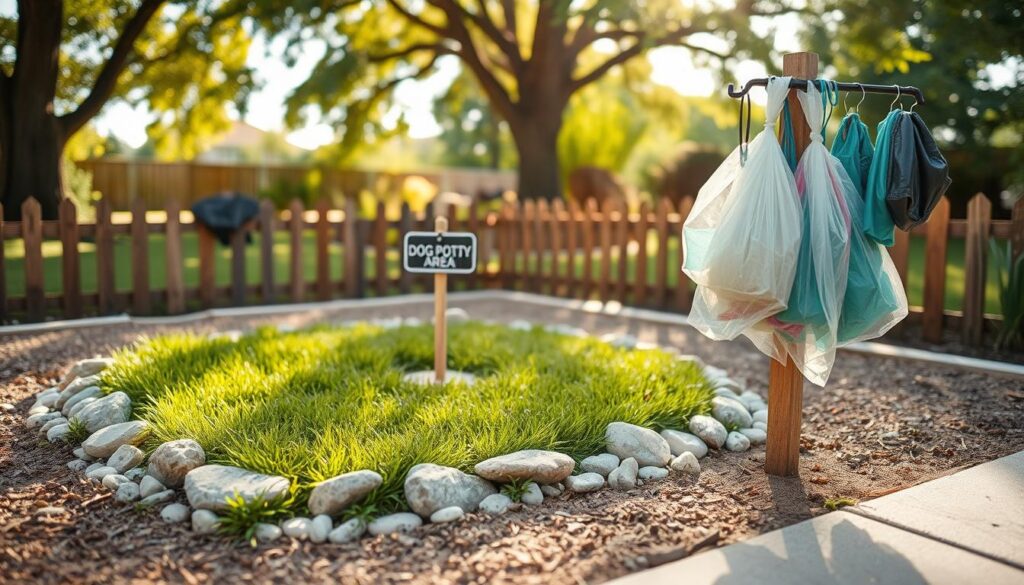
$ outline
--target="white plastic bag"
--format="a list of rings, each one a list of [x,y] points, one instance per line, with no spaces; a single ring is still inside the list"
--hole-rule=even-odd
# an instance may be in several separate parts
[[[781,361],[787,353],[808,380],[823,387],[832,369],[838,340],[838,331],[847,283],[850,255],[851,215],[843,185],[854,186],[839,162],[824,147],[821,131],[824,121],[821,94],[810,82],[807,91],[797,93],[810,129],[811,142],[801,157],[795,175],[797,187],[803,208],[803,235],[792,289],[787,308],[745,333],[761,351]]]
[[[797,254],[801,239],[802,219],[794,178],[775,134],[774,128],[789,90],[790,77],[773,77],[767,83],[766,127],[750,142],[743,162],[743,145],[732,152],[701,189],[683,228],[684,272],[698,285],[689,319],[690,324],[712,339],[733,339],[750,326],[786,308],[795,271]]]

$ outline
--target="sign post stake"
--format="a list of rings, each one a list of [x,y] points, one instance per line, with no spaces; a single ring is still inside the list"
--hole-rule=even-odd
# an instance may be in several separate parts
[[[795,476],[799,474],[799,453],[802,411],[803,376],[791,358],[787,354],[785,365],[770,358],[768,401],[769,407],[765,466],[766,474],[780,476]],[[817,53],[803,52],[783,55],[783,75],[814,80],[818,74],[818,57]],[[790,90],[788,98],[797,157],[801,156],[810,141],[810,131],[796,95],[796,90]]]
[[[446,297],[447,289],[447,274],[443,272],[437,272],[434,276],[435,318],[435,340],[434,361],[435,379],[437,383],[443,383],[446,376],[446,364],[447,358],[446,354],[447,328],[446,317],[447,301]],[[444,217],[436,217],[435,222],[435,231],[440,235],[448,230],[448,220]]]

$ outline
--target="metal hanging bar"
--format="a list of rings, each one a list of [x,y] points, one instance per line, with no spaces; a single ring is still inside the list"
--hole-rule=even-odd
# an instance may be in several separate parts
[[[925,104],[925,99],[923,94],[917,87],[909,86],[866,84],[851,82],[837,82],[836,85],[840,91],[855,91],[867,93],[899,95],[906,95],[913,96],[916,104]],[[746,95],[752,87],[758,86],[763,87],[767,85],[769,78],[757,78],[749,80],[738,92],[732,83],[728,84],[728,95],[733,98],[740,98]],[[808,79],[793,78],[790,83],[790,88],[806,90]]]

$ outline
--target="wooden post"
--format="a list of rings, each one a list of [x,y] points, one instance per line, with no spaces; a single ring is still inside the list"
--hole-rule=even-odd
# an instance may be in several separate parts
[[[443,383],[446,376],[446,342],[447,338],[446,315],[447,273],[435,273],[434,278],[435,313],[435,379],[437,383]],[[435,219],[435,232],[444,233],[448,228],[447,218],[440,216]]]
[[[180,218],[180,202],[175,198],[171,198],[167,203],[166,209],[167,217],[165,228],[166,295],[168,313],[175,314],[185,312],[185,297],[182,256]]]
[[[978,193],[968,202],[967,221],[967,230],[965,246],[965,283],[962,312],[963,318],[962,340],[967,345],[980,345],[983,340],[986,278],[988,257],[989,238],[991,222],[991,203],[983,194]]]
[[[58,208],[59,214],[60,237],[62,244],[62,270],[63,306],[65,318],[74,319],[82,316],[81,281],[80,276],[80,261],[78,249],[79,236],[76,207],[71,199],[65,198],[60,203]]]
[[[791,357],[787,356],[785,365],[770,359],[768,400],[769,408],[765,466],[766,474],[780,476],[795,476],[799,474],[799,454],[802,411],[803,377]],[[818,54],[805,52],[784,55],[783,75],[813,80],[818,74]],[[801,155],[810,142],[810,131],[795,91],[790,90],[788,98],[797,157]]]

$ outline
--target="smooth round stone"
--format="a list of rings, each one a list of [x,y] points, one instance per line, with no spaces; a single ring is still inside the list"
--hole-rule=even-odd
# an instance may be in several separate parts
[[[207,510],[194,510],[191,515],[191,522],[193,531],[198,534],[210,534],[214,533],[218,530],[220,521],[219,517],[214,512]]]
[[[116,490],[114,497],[116,501],[123,503],[129,503],[134,502],[140,499],[140,490],[138,485],[133,482],[127,482],[119,485]]]
[[[351,542],[357,540],[366,532],[367,528],[366,524],[360,518],[352,518],[332,530],[328,535],[328,539],[331,543],[340,544]]]
[[[218,465],[205,465],[189,471],[185,478],[184,489],[191,506],[197,509],[209,509],[215,512],[228,509],[227,499],[231,497],[240,497],[248,503],[259,497],[270,500],[283,496],[290,490],[290,481],[283,477],[260,474],[237,467]]]
[[[129,479],[134,482],[142,481],[140,480],[146,476],[146,469],[141,467],[135,467],[124,472],[124,475]]]
[[[326,541],[333,528],[333,521],[329,515],[322,514],[314,517],[310,523],[309,534],[310,541],[314,543],[322,543]]]
[[[179,503],[173,503],[166,506],[162,509],[160,514],[162,519],[166,522],[171,523],[180,523],[184,522],[190,518],[190,515],[188,507]]]
[[[140,492],[142,497],[146,497],[166,490],[166,487],[152,476],[146,475],[140,481]]]
[[[324,481],[316,485],[310,493],[308,504],[310,512],[315,515],[336,515],[381,485],[383,480],[381,475],[371,470],[361,470],[340,475]]]
[[[445,313],[446,317],[449,322],[464,322],[470,320],[470,317],[468,313],[465,309],[457,307],[452,307],[447,309]]]
[[[505,513],[513,503],[509,497],[499,493],[490,495],[480,502],[479,509],[480,511],[488,514],[497,515]]]
[[[605,483],[605,478],[597,473],[591,472],[588,472],[577,475],[568,477],[563,481],[568,489],[576,493],[586,493],[596,491],[602,488]]]
[[[46,435],[50,429],[56,426],[63,424],[67,424],[67,419],[62,416],[51,419],[44,423],[40,428],[40,434]]]
[[[671,452],[668,443],[655,431],[625,422],[613,422],[607,426],[605,436],[607,451],[623,459],[628,458],[634,458],[639,465],[665,466],[671,458]]]
[[[277,540],[282,535],[282,531],[280,527],[276,525],[267,523],[258,523],[255,527],[253,534],[259,543],[269,543]]]
[[[597,455],[588,457],[581,461],[580,467],[583,472],[590,472],[599,473],[606,478],[620,463],[620,458],[612,453],[607,453]]]
[[[91,399],[90,403],[103,396],[99,386],[91,386],[73,396],[67,400],[61,410],[62,414],[66,417],[72,416],[82,409],[77,407],[86,400]]]
[[[145,456],[142,450],[132,445],[122,445],[115,451],[107,461],[107,465],[116,468],[119,473],[123,473],[141,463]]]
[[[302,517],[295,517],[282,522],[281,529],[286,536],[300,540],[306,540],[309,536],[311,519]]]
[[[62,423],[49,429],[46,434],[47,440],[52,443],[65,440],[70,432],[70,426],[66,423]]]
[[[727,388],[717,388],[713,391],[715,396],[719,396],[733,399],[739,401],[739,395],[731,389]]]
[[[76,459],[67,463],[67,467],[75,472],[83,472],[89,465],[89,463],[80,459]]]
[[[41,427],[46,423],[51,420],[63,418],[60,412],[52,412],[48,409],[44,407],[40,407],[41,411],[33,414],[30,409],[30,414],[25,421],[26,428],[37,428]]]
[[[146,421],[134,420],[109,426],[95,432],[84,441],[82,446],[86,453],[94,457],[105,459],[114,453],[123,444],[139,445],[144,441],[149,432],[149,427]]]
[[[666,429],[661,432],[661,436],[668,442],[673,456],[677,456],[685,452],[693,453],[698,459],[706,456],[708,449],[707,444],[697,436],[693,434],[681,431]]]
[[[735,394],[742,393],[744,390],[743,386],[737,381],[727,376],[723,376],[714,379],[713,385],[715,389],[727,389],[731,391]]]
[[[105,465],[86,472],[86,477],[95,481],[100,482],[107,476],[117,474],[117,469]]]
[[[85,468],[84,473],[87,474],[94,470],[105,466],[103,462],[98,461],[94,461]]]
[[[127,483],[131,483],[129,479],[123,475],[115,473],[104,477],[101,481],[102,485],[113,491],[117,490],[121,484]]]
[[[716,382],[724,379],[729,380],[728,375],[725,370],[712,365],[704,365],[703,370],[704,376],[710,380],[708,381]]]
[[[730,432],[727,438],[725,445],[727,450],[735,452],[741,452],[749,450],[751,444],[749,439],[744,435],[738,432]]]
[[[762,397],[757,393],[748,390],[741,393],[740,397],[740,401],[745,405],[748,410],[752,412],[757,410],[766,409],[767,406]]]
[[[155,478],[168,487],[181,487],[184,483],[186,475],[191,471],[205,464],[206,458],[204,450],[196,441],[189,439],[181,439],[166,442],[157,447],[150,456],[147,471],[149,475]]]
[[[430,517],[430,521],[433,523],[445,523],[454,521],[464,517],[465,513],[459,506],[451,506],[439,510],[433,513]]]
[[[690,432],[698,437],[711,448],[719,449],[724,445],[728,435],[728,432],[724,425],[716,419],[705,415],[696,415],[690,418],[689,427]]]
[[[545,497],[555,497],[561,494],[562,490],[555,485],[541,485],[540,489],[542,493]]]
[[[411,510],[424,518],[429,518],[436,510],[456,505],[465,511],[474,512],[482,500],[497,491],[491,483],[479,477],[465,473],[458,469],[432,464],[419,464],[410,469],[404,483],[404,494]]]
[[[670,468],[675,471],[693,474],[700,474],[700,465],[695,455],[690,452],[683,452],[670,463]]]
[[[174,491],[169,489],[162,491],[142,498],[138,504],[142,507],[148,507],[170,501],[174,496]]]
[[[749,428],[753,421],[745,405],[740,401],[720,396],[717,396],[712,399],[712,415],[724,425],[731,428]]]
[[[639,467],[636,458],[629,457],[622,460],[619,466],[608,475],[608,485],[614,489],[625,490],[633,489],[637,483],[637,476]]]
[[[639,469],[637,475],[638,478],[645,481],[665,479],[668,475],[668,470],[660,467],[647,466]]]
[[[422,518],[417,514],[406,512],[401,512],[376,518],[369,524],[368,529],[371,535],[375,536],[399,532],[408,532],[422,525]]]
[[[747,428],[741,429],[738,432],[746,436],[752,446],[758,446],[766,443],[767,435],[766,431],[756,428]]]
[[[753,422],[761,422],[767,424],[768,416],[768,410],[766,409],[756,410],[752,415]]]
[[[554,483],[559,482],[572,473],[576,462],[570,457],[559,452],[540,450],[523,450],[491,458],[477,464],[474,468],[476,474],[485,479],[501,483],[506,483],[518,480],[527,480],[543,483]]]
[[[531,483],[527,487],[525,491],[520,498],[521,503],[532,506],[539,505],[544,502],[544,495],[537,483]]]
[[[766,422],[755,421],[752,426],[752,428],[754,428],[762,430],[766,432],[768,427]]]
[[[116,392],[90,402],[77,411],[73,418],[83,424],[91,434],[107,427],[127,422],[131,414],[132,406],[130,398],[123,392]],[[86,389],[82,393],[90,391]]]
[[[26,425],[31,428],[40,425],[28,420],[41,415],[51,413],[51,407],[36,404],[38,405],[31,406],[27,414]],[[55,412],[54,415],[60,415],[60,412]]]
[[[73,454],[78,458],[82,460],[87,462],[91,462],[95,461],[95,458],[87,454],[82,447],[78,446],[73,450]]]

